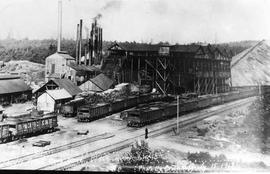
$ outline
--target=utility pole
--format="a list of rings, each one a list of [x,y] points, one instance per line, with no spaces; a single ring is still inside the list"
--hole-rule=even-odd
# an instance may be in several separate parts
[[[177,95],[177,135],[179,132],[179,95]]]

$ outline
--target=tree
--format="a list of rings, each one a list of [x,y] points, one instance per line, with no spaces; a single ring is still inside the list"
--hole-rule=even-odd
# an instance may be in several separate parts
[[[119,163],[117,167],[117,171],[120,172],[157,172],[159,166],[160,167],[164,167],[172,164],[162,157],[163,155],[161,151],[155,150],[154,151],[149,149],[148,143],[142,140],[141,142],[136,141],[136,143],[132,146],[131,151],[123,156],[119,161]]]

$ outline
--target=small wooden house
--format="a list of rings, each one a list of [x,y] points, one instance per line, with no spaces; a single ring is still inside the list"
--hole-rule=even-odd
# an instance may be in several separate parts
[[[45,112],[54,112],[58,110],[59,109],[58,107],[59,105],[64,103],[72,99],[72,96],[64,89],[57,89],[55,90],[48,90],[38,97],[37,102],[38,111],[39,110],[41,110]]]

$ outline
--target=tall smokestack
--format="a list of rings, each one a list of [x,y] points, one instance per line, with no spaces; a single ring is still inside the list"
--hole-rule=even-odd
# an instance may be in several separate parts
[[[57,48],[57,52],[60,52],[61,51],[61,47],[62,31],[62,1],[60,0],[58,2],[58,41]]]
[[[100,58],[102,58],[102,52],[103,38],[103,31],[101,27],[101,31],[99,32],[101,32],[100,45],[101,49],[100,47],[101,54],[100,52]]]
[[[81,64],[81,58],[82,44],[82,19],[80,19],[80,23],[79,36],[79,64]]]
[[[80,26],[81,25],[77,24],[77,29],[76,42],[76,64],[79,64],[79,41],[80,33],[79,35]]]

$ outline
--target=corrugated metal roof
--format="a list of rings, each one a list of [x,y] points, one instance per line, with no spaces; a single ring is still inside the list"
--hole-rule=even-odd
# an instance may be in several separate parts
[[[47,93],[55,100],[68,99],[73,97],[64,89],[57,89],[55,90],[46,90]]]
[[[32,90],[23,80],[19,79],[9,79],[5,80],[1,80],[0,83],[0,94],[6,94],[18,92],[22,92]]]
[[[69,94],[73,96],[77,95],[77,94],[82,92],[83,91],[70,80],[68,79],[53,79],[51,80],[61,88],[64,88]]]
[[[79,87],[83,90],[94,91],[104,91],[110,88],[113,84],[113,80],[112,80],[105,75],[101,73],[102,74],[100,74],[94,78],[91,79],[86,82]]]

